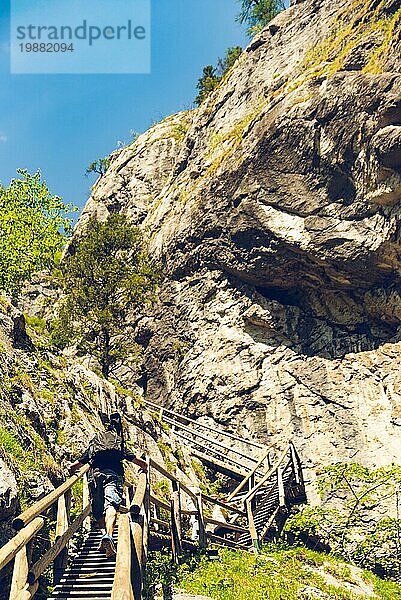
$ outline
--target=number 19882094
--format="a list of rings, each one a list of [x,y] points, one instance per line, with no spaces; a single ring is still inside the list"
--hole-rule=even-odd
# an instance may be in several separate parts
[[[32,52],[55,53],[62,52],[60,53],[70,52],[74,52],[74,47],[72,43],[69,44],[65,43],[20,43],[19,46],[21,52],[25,52],[29,53]]]

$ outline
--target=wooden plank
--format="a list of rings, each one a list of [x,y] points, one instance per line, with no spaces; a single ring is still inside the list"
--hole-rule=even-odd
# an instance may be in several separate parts
[[[170,528],[170,523],[166,521],[153,517],[152,516],[151,523],[153,523],[160,526]]]
[[[184,484],[166,470],[162,466],[152,459],[150,459],[150,466],[154,468],[161,474],[168,479],[173,482],[179,482],[182,490],[191,497],[195,499],[195,494]]]
[[[45,554],[33,565],[28,574],[28,583],[33,584],[38,578],[50,565],[63,549],[71,538],[77,531],[91,511],[91,506],[87,505],[79,517],[72,523],[64,534],[58,538]]]
[[[205,435],[197,431],[192,430],[184,425],[180,425],[180,429],[188,433],[193,436],[201,439],[216,446],[234,454],[251,462],[256,463],[259,461],[253,457],[246,454],[236,449],[221,442],[215,439]],[[176,430],[176,435],[182,435],[180,431]],[[193,442],[197,443],[194,439]]]
[[[248,499],[252,499],[256,494],[259,490],[274,473],[283,462],[287,456],[289,451],[289,445],[281,455],[279,459],[269,471],[265,475],[254,487],[245,497],[243,501],[245,503]]]
[[[116,562],[115,574],[111,596],[111,600],[134,600],[134,597],[131,582],[131,544],[130,523],[128,514],[124,514],[119,516],[118,527],[118,538]]]
[[[151,502],[160,508],[164,509],[165,510],[170,511],[170,505],[166,502],[163,501],[153,494],[151,494],[150,497]],[[182,509],[181,508],[181,513],[185,515],[189,515],[189,516],[198,514],[197,511]]]
[[[146,492],[147,484],[147,473],[140,473],[133,500],[131,504],[130,509],[131,515],[139,515],[142,506],[144,501]]]
[[[172,545],[173,555],[174,561],[178,563],[179,559],[182,555],[182,543],[181,520],[180,499],[179,484],[175,483],[174,486],[176,489],[172,492],[171,503],[171,523]]]
[[[143,579],[143,529],[141,525],[138,521],[131,522],[131,534],[134,542],[133,546],[132,567],[132,573],[133,593],[135,600],[141,600],[142,595]]]
[[[90,465],[84,465],[78,472],[67,480],[59,487],[29,508],[16,518],[13,521],[13,526],[15,530],[20,530],[36,517],[42,514],[64,494],[68,490],[88,471]]]
[[[226,539],[210,533],[208,533],[208,539],[213,545],[217,545],[219,546],[232,548],[245,551],[249,551],[249,548],[236,542],[235,541]]]
[[[290,447],[291,451],[291,455],[293,466],[296,483],[296,484],[300,484],[302,480],[302,477],[298,456],[294,445],[291,441]]]
[[[0,549],[0,570],[10,562],[16,555],[35,535],[44,525],[44,519],[40,517],[37,517],[27,526],[16,534],[13,538]]]
[[[170,511],[170,506],[168,503],[161,500],[154,495],[151,494],[150,497],[151,502],[153,503],[160,508],[164,509],[165,510]]]
[[[245,477],[248,474],[249,470],[244,469],[239,463],[235,463],[235,466],[232,465],[234,459],[230,459],[227,463],[206,453],[196,450],[192,449],[190,453],[194,456],[219,467],[223,469],[231,474],[237,475],[241,477]]]

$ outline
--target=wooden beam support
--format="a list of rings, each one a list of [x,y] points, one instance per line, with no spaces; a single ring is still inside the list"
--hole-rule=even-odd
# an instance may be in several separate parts
[[[224,508],[229,512],[231,512],[237,514],[246,516],[246,511],[236,508],[230,505],[225,502],[207,495],[202,493],[202,500],[220,506]]]

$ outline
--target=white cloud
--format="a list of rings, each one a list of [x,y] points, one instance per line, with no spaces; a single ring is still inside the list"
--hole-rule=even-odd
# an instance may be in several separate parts
[[[7,135],[0,133],[0,143],[5,143],[9,140],[8,139]]]

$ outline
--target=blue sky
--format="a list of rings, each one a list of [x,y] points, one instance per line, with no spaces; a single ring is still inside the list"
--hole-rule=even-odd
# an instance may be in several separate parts
[[[33,171],[40,168],[52,191],[82,208],[88,197],[92,180],[84,176],[85,167],[97,157],[106,155],[116,148],[118,141],[129,142],[131,130],[142,132],[153,123],[174,112],[191,107],[196,93],[196,83],[204,65],[214,63],[228,46],[246,45],[247,41],[243,27],[234,21],[239,8],[236,0],[152,0],[152,71],[150,75],[11,75],[9,67],[9,0],[0,0],[0,181],[6,186],[19,167]],[[31,0],[44,6],[49,0]]]

